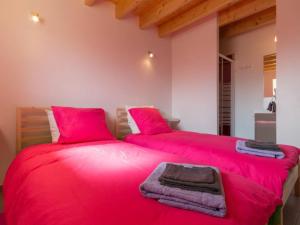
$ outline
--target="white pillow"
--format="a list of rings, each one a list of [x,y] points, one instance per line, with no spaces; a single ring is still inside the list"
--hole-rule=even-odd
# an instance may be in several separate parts
[[[133,134],[139,134],[140,132],[140,131],[135,121],[131,115],[129,111],[130,109],[135,108],[154,108],[154,106],[130,106],[126,105],[125,108],[126,108],[128,123],[131,130]]]
[[[57,143],[60,136],[60,134],[55,118],[52,110],[48,110],[47,108],[46,112],[47,114],[50,127],[50,130],[52,139],[52,143]]]

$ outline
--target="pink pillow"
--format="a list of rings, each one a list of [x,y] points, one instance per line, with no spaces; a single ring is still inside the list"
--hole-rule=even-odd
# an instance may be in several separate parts
[[[154,108],[131,108],[133,109],[129,109],[129,112],[133,118],[137,125],[140,130],[141,134],[149,135],[163,133],[167,133],[172,131],[172,130],[167,123],[158,110]]]
[[[108,129],[106,125],[105,117],[105,113],[103,109],[89,108],[82,108],[60,107],[56,107],[52,107],[52,108],[55,119],[60,132],[58,143],[75,143],[96,141],[109,140],[115,139]]]

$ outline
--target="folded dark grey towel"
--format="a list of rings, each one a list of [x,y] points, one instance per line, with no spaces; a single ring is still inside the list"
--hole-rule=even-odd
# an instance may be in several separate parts
[[[226,206],[223,186],[222,185],[222,179],[219,170],[216,168],[212,168],[215,170],[221,185],[221,195],[216,195],[208,193],[202,192],[185,190],[178,188],[174,188],[162,185],[160,183],[158,180],[164,171],[167,163],[161,163],[144,182],[141,184],[140,189],[141,193],[146,197],[155,199],[159,201],[160,203],[169,205],[170,206],[200,212],[219,217],[224,217],[226,214]],[[191,165],[185,164],[186,167],[192,167],[196,165]]]
[[[247,147],[257,149],[266,150],[282,152],[282,151],[278,145],[270,142],[261,142],[249,140],[250,141],[246,141],[246,143],[245,143]]]
[[[220,183],[216,174],[215,170],[209,167],[188,167],[176,164],[167,164],[164,172],[159,178],[160,184],[171,187],[174,187],[186,190],[196,191],[209,193],[214,194],[221,194]]]
[[[199,183],[208,183],[210,184],[215,182],[215,172],[212,168],[208,167],[186,167],[182,165],[179,165],[168,163],[165,170],[161,176],[160,178],[165,179],[177,181],[179,181],[183,183],[187,182],[188,183],[195,183],[196,186]]]

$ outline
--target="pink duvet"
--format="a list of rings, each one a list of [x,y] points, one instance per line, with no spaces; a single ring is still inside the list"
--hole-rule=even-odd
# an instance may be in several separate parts
[[[281,201],[273,194],[255,183],[237,175],[231,175],[227,173],[222,173],[228,209],[228,215],[224,218],[218,218],[194,212],[179,209],[160,204],[154,200],[144,198],[139,192],[139,186],[157,165],[163,161],[182,162],[186,163],[190,161],[176,155],[148,149],[117,141],[107,141],[87,144],[65,145],[41,145],[28,148],[21,153],[11,165],[7,174],[4,185],[5,203],[5,214],[8,225],[126,225],[243,225],[265,225],[275,208]]]
[[[288,176],[289,170],[297,164],[298,160],[298,149],[294,147],[282,145],[281,146],[286,155],[286,158],[281,160],[277,159],[259,157],[246,154],[239,153],[235,151],[237,138],[204,134],[184,131],[172,131],[174,132],[155,135],[128,135],[125,139],[126,142],[167,152],[176,154],[202,164],[207,164],[222,168],[222,169],[251,179],[272,191],[279,197],[281,197],[283,192],[283,185]]]

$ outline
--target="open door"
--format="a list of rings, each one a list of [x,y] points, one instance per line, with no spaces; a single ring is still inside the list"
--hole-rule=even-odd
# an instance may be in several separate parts
[[[233,135],[232,122],[233,117],[232,96],[233,85],[232,78],[232,64],[233,60],[229,57],[224,56],[220,54],[219,59],[219,109],[218,124],[219,128],[218,130],[220,135],[230,136]]]

